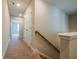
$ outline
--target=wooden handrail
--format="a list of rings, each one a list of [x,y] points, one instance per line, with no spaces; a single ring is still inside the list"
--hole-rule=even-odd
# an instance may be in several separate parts
[[[56,51],[60,53],[60,51],[52,44],[40,33],[37,31],[35,31],[35,34],[38,34],[50,44],[54,47]]]

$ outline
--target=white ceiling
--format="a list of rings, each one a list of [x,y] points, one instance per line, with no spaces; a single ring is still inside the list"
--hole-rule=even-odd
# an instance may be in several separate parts
[[[53,4],[52,5],[57,7],[58,8],[59,8],[64,11],[68,13],[68,14],[73,13],[77,11],[77,0],[43,0],[49,3],[49,4]]]
[[[23,14],[25,11],[28,5],[31,1],[32,0],[8,0],[9,6],[9,11],[11,16],[16,16],[16,17],[20,15],[18,14]],[[17,7],[17,3],[20,3],[20,7]],[[14,4],[14,5],[13,6],[13,4]]]
[[[77,0],[43,0],[45,1],[52,5],[57,7],[58,8],[59,8],[64,11],[70,14],[71,13],[76,12],[77,8]],[[23,14],[25,11],[28,5],[31,1],[32,0],[8,0],[9,6],[9,11],[11,16],[19,16],[19,14]],[[16,4],[19,3],[22,5],[19,7],[17,7]],[[13,4],[14,2],[14,6]]]

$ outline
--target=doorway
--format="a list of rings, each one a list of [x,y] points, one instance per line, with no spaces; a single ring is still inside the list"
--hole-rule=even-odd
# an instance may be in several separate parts
[[[17,39],[19,38],[19,22],[16,20],[11,20],[11,39],[14,39],[12,40]]]

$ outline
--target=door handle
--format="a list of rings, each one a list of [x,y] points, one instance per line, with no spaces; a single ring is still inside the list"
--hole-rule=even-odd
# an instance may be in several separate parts
[[[28,29],[25,30],[28,31]]]

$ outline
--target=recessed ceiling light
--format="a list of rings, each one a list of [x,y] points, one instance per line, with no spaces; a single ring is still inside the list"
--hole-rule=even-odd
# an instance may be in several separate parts
[[[20,3],[17,3],[17,7],[20,7]]]
[[[19,14],[19,16],[22,16],[22,14]]]

